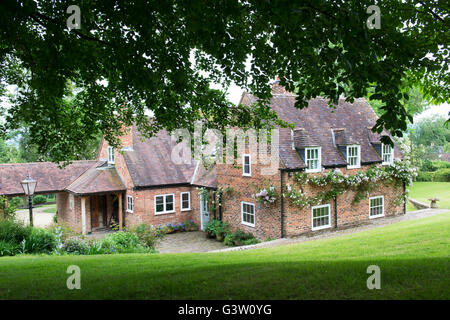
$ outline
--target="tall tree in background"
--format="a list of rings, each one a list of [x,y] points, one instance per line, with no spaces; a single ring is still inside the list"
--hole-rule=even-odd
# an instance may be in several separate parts
[[[73,2],[61,0],[2,0],[0,4],[0,85],[12,84],[19,88],[7,111],[3,131],[15,130],[25,123],[30,130],[30,137],[41,153],[56,161],[67,160],[75,154],[81,154],[85,144],[101,131],[114,146],[118,143],[117,136],[122,126],[136,122],[140,129],[148,136],[163,128],[170,129],[192,126],[193,122],[206,117],[209,127],[232,125],[243,127],[260,125],[262,120],[276,121],[276,117],[266,104],[271,95],[268,80],[279,76],[286,89],[297,92],[297,108],[307,107],[307,99],[321,95],[336,104],[342,94],[350,101],[356,97],[363,97],[369,88],[373,88],[372,99],[381,100],[387,107],[374,128],[380,133],[384,126],[395,135],[402,135],[411,116],[401,101],[408,98],[407,87],[419,87],[427,100],[433,103],[450,101],[449,76],[449,1],[388,0],[376,2],[381,16],[380,28],[369,28],[366,22],[374,12],[367,9],[374,4],[373,0],[351,1],[290,1],[282,0],[214,1],[208,0],[186,1],[135,1],[85,0],[80,2],[81,28],[69,30],[66,23],[69,17],[67,10]],[[258,96],[260,102],[252,107],[233,106],[221,92],[210,88],[211,81],[226,86],[232,82]],[[74,87],[78,88],[73,103],[66,103]],[[151,111],[154,116],[152,123],[148,122],[145,111]],[[248,60],[251,68],[245,68]]]

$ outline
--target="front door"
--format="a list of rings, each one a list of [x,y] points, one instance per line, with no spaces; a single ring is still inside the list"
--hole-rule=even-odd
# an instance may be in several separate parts
[[[201,212],[201,229],[204,230],[205,230],[206,226],[210,219],[209,214],[208,208],[208,204],[207,197],[203,196],[201,196],[200,204]]]

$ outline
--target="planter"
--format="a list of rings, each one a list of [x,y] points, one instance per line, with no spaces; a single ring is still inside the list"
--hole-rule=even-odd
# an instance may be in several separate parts
[[[221,234],[217,234],[216,236],[216,240],[222,242],[224,239],[224,235],[222,232]]]

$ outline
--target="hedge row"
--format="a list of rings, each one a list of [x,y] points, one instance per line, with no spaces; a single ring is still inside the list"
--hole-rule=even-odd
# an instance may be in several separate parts
[[[443,168],[433,172],[429,172],[419,171],[417,176],[416,181],[437,182],[450,182],[450,168]]]

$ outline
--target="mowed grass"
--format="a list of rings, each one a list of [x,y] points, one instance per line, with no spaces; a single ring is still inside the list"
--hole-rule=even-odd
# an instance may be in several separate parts
[[[414,182],[413,186],[409,187],[410,192],[409,197],[428,204],[431,202],[428,199],[436,197],[440,199],[437,204],[439,208],[443,208],[450,209],[450,182]],[[407,207],[407,211],[417,210],[408,201]]]
[[[92,256],[25,256],[0,258],[0,299],[450,299],[450,264],[449,260],[450,240],[450,214],[446,213],[423,219],[408,221],[336,238],[310,241],[298,244],[238,252],[191,254],[116,255]],[[68,276],[65,271],[70,264],[81,267],[81,290],[67,290],[66,283]],[[366,272],[368,265],[378,265],[381,270],[381,290],[367,290],[366,281],[369,276]]]
[[[49,213],[56,213],[57,210],[56,205],[57,204],[50,204],[52,205],[48,205],[42,206],[42,212]]]

